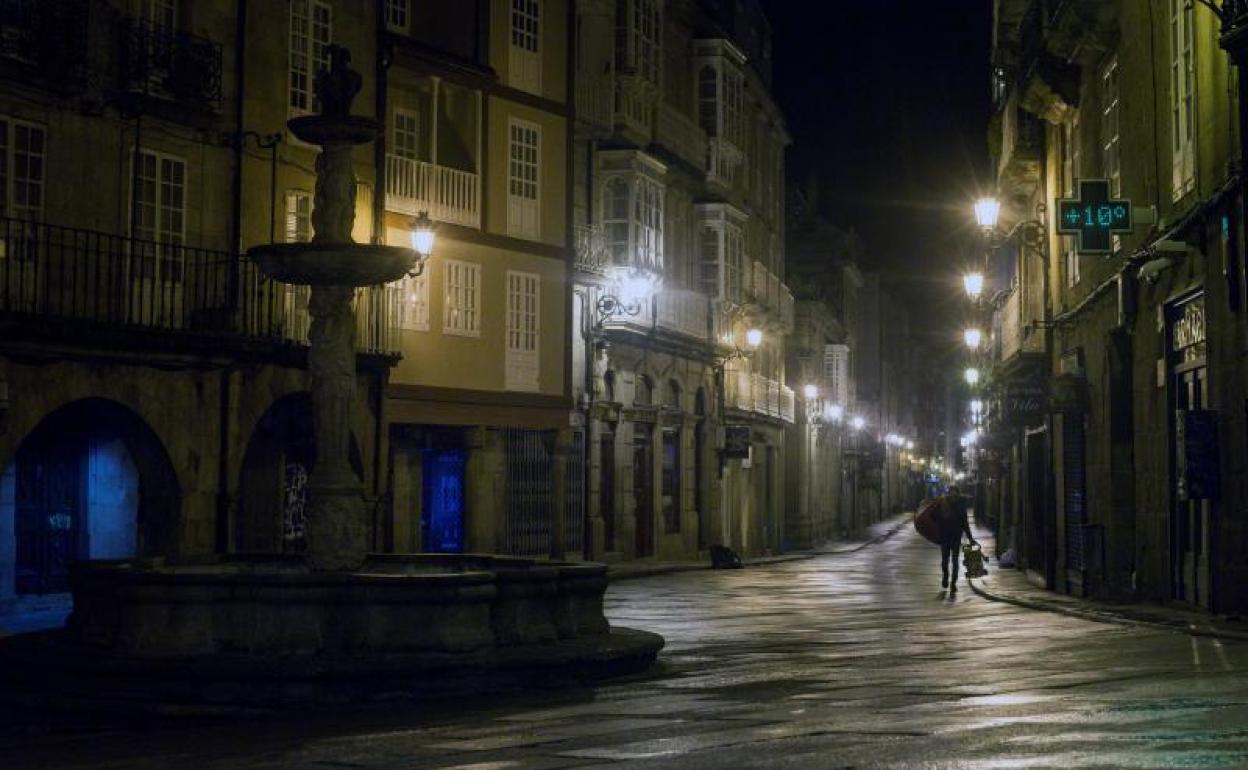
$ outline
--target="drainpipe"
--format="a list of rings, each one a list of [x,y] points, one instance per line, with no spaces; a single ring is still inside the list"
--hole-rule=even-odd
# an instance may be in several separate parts
[[[242,243],[242,209],[244,121],[244,112],[247,0],[236,0],[235,59],[235,132],[233,144],[234,162],[232,185],[233,206],[231,228],[231,248],[233,252],[229,264],[227,298],[231,312],[238,301],[239,265]],[[273,215],[270,211],[271,230]]]

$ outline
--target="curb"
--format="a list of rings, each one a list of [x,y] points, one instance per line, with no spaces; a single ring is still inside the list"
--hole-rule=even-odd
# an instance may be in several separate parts
[[[900,522],[894,527],[871,539],[847,548],[822,551],[808,551],[797,553],[751,559],[744,562],[745,568],[768,566],[774,564],[813,559],[820,557],[853,554],[885,541],[893,536],[913,520],[913,514],[905,514]],[[637,579],[667,574],[714,569],[709,563],[675,563],[668,565],[656,564],[653,569],[616,572],[608,568],[607,576],[608,582]]]
[[[1238,641],[1248,641],[1248,632],[1209,628],[1200,628],[1181,620],[1168,621],[1129,617],[1119,613],[1087,608],[1062,606],[1041,600],[1031,600],[1005,594],[992,592],[976,581],[968,579],[972,591],[985,600],[1002,603],[1029,609],[1063,615],[1100,623],[1167,631],[1191,636]]]

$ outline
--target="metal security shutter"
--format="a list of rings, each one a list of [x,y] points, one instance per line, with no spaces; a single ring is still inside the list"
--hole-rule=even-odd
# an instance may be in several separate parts
[[[567,494],[564,525],[565,537],[564,548],[568,556],[584,553],[584,539],[586,502],[585,483],[585,435],[583,431],[574,431],[567,461]]]
[[[506,540],[504,547],[508,554],[520,556],[546,556],[550,554],[553,517],[553,497],[550,459],[543,433],[539,431],[516,429],[505,429],[504,434],[506,477],[505,510],[506,522]]]
[[[1066,561],[1068,569],[1085,570],[1084,531],[1086,516],[1085,435],[1083,418],[1079,416],[1065,416],[1063,420],[1063,465]]]

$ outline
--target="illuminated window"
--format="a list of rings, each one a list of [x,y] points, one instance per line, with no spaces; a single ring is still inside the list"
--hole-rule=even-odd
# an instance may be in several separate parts
[[[415,331],[429,331],[428,268],[424,270],[419,276],[406,276],[397,283],[399,294],[397,298],[398,317],[397,324],[400,329]]]
[[[532,273],[513,271],[507,271],[507,280],[505,388],[509,390],[534,391],[538,390],[539,366],[540,298],[540,276]]]
[[[38,220],[42,218],[45,182],[46,138],[45,128],[29,123],[8,119],[0,119],[0,208],[0,215],[21,219]]]
[[[329,68],[327,49],[332,40],[332,9],[328,4],[314,0],[290,0],[289,77],[289,108],[294,115],[315,111],[317,107],[313,91],[313,81],[317,70]]]
[[[540,26],[540,0],[511,0],[511,24],[509,70],[510,83],[514,87],[534,93],[541,93]]]
[[[286,205],[286,218],[285,237],[287,242],[307,242],[311,240],[312,234],[311,214],[312,206],[312,196],[309,192],[302,190],[288,190],[285,197]]]
[[[1169,46],[1170,52],[1170,99],[1172,148],[1172,197],[1177,200],[1192,190],[1195,184],[1195,147],[1193,11],[1192,4],[1186,0],[1170,0]]]
[[[387,27],[393,31],[400,32],[407,32],[409,23],[409,4],[410,0],[386,0],[386,21]]]
[[[725,204],[701,204],[697,206],[701,223],[701,234],[699,240],[702,286],[703,291],[711,298],[734,304],[742,302],[747,274],[747,262],[744,226],[746,222],[745,216],[733,207]]]
[[[614,176],[604,181],[602,207],[607,249],[614,265],[642,268],[660,272],[663,266],[663,236],[664,186],[642,175]]]
[[[540,197],[539,178],[541,130],[538,125],[513,119],[509,123],[509,175],[508,198],[508,235],[536,239],[540,232]]]
[[[447,259],[444,264],[444,281],[445,287],[443,333],[464,336],[480,336],[480,264]]]

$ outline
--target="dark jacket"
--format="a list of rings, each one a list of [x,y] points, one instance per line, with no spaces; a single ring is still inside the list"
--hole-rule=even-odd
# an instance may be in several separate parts
[[[947,508],[949,518],[943,523],[942,534],[946,545],[956,546],[960,542],[963,535],[970,541],[975,541],[970,528],[968,515],[971,502],[971,498],[955,493],[950,493],[947,498],[949,504]]]

